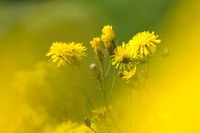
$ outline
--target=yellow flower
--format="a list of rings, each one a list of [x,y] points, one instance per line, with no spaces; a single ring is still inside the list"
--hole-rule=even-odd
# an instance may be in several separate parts
[[[47,56],[51,56],[51,57],[50,61],[54,62],[58,62],[57,67],[58,67],[65,64],[65,62],[69,63],[71,65],[78,65],[80,61],[83,57],[84,56],[88,55],[87,54],[83,52],[87,49],[79,43],[75,44],[74,42],[66,44],[67,43],[59,42],[61,43],[56,42],[52,44],[52,47],[51,45],[49,52],[45,55]]]
[[[98,38],[93,38],[92,42],[91,40],[90,43],[92,47],[93,47],[96,54],[99,60],[103,60],[104,58],[104,56],[102,50],[100,46],[100,38],[96,37]]]
[[[68,63],[72,65],[79,65],[80,61],[82,60],[84,56],[87,56],[86,52],[85,54],[86,48],[81,44],[83,43],[79,43],[75,44],[73,41],[72,43],[67,44],[69,45],[69,48],[72,54],[72,56],[68,58]]]
[[[93,133],[93,131],[88,127],[84,125],[81,125],[76,128],[77,129],[72,130],[72,133]]]
[[[123,74],[123,77],[121,78],[126,79],[128,80],[135,75],[136,71],[136,65],[132,70],[128,71],[125,71],[121,74]]]
[[[74,122],[69,121],[66,123],[64,123],[58,126],[56,129],[55,133],[93,133],[93,132],[90,128],[83,124],[80,124],[80,125]],[[92,125],[92,128],[95,129],[95,127],[96,126]]]
[[[51,57],[50,61],[54,62],[58,62],[57,67],[61,66],[63,64],[64,66],[64,64],[67,60],[68,57],[73,55],[71,54],[70,50],[71,49],[69,49],[67,44],[62,42],[58,43],[59,42],[56,42],[52,44],[52,47],[51,45],[49,52],[45,55],[47,56],[51,56]]]
[[[90,41],[91,46],[94,48],[99,48],[100,50],[100,38],[98,37],[95,38],[94,37],[92,41]]]
[[[102,108],[99,108],[91,110],[94,114],[101,114],[103,116],[105,116],[106,110],[106,108],[105,107],[100,107]]]
[[[139,33],[134,36],[129,42],[129,46],[131,47],[131,54],[136,54],[134,53],[139,52],[140,57],[144,56],[143,55],[143,54],[147,56],[149,54],[149,50],[152,52],[150,53],[155,53],[156,49],[156,45],[153,43],[160,43],[161,41],[162,40],[157,40],[158,34],[157,36],[153,34],[155,33],[154,32],[150,33],[149,31],[145,31],[140,33]]]
[[[104,43],[105,47],[107,48],[110,55],[112,55],[115,48],[116,47],[114,42],[115,36],[115,34],[113,30],[112,31],[112,26],[108,25],[106,26],[104,26],[102,30],[102,33],[101,38]]]
[[[94,116],[92,120],[96,121],[94,122],[99,122],[100,123],[105,121],[106,120],[107,112],[106,108],[105,107],[101,107],[99,108],[98,108],[91,110],[94,114]],[[109,105],[109,109],[112,109],[111,105],[110,107]]]
[[[121,68],[125,69],[127,67],[129,70],[131,66],[132,67],[131,61],[134,57],[130,55],[130,51],[132,50],[128,47],[128,45],[123,42],[122,45],[123,46],[118,46],[116,51],[115,51],[113,56],[112,65],[115,65],[116,63],[116,68],[123,69]]]
[[[67,133],[71,131],[73,129],[77,127],[77,123],[74,123],[70,121],[66,122],[68,123],[63,123],[60,125],[56,127],[56,129],[55,133]]]

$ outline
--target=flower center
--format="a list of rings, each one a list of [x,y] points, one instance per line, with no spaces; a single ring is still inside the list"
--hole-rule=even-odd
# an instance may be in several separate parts
[[[123,56],[122,60],[120,61],[123,63],[128,64],[130,62],[130,58],[127,56]]]

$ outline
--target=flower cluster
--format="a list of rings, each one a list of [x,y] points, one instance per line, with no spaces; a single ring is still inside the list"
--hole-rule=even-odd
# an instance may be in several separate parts
[[[153,43],[160,43],[161,40],[157,40],[158,35],[154,35],[154,32],[150,33],[149,31],[145,31],[137,34],[126,44],[123,42],[122,46],[118,46],[113,56],[113,60],[112,64],[117,66],[115,67],[121,69],[123,68],[124,72],[123,71],[124,78],[128,80],[129,79],[135,74],[136,70],[136,66],[133,67],[132,62],[136,61],[138,58],[142,58],[144,56],[148,56],[150,53],[154,54],[156,49],[156,45]]]
[[[86,49],[81,43],[77,43],[75,44],[74,42],[68,43],[59,42],[58,44],[58,42],[54,42],[50,48],[49,52],[45,55],[47,56],[51,56],[51,57],[50,61],[55,62],[59,62],[57,63],[57,67],[58,67],[65,64],[66,62],[71,65],[79,65],[79,63],[83,58],[83,57],[87,55],[86,52],[85,54]]]
[[[104,59],[104,55],[102,51],[102,48],[100,46],[100,41],[102,40],[104,42],[104,46],[105,46],[107,50],[109,55],[113,55],[114,53],[115,47],[116,49],[115,38],[115,34],[112,28],[112,26],[109,25],[105,26],[104,26],[102,30],[101,40],[99,37],[93,38],[92,42],[91,40],[90,43],[92,47],[93,47],[96,54],[99,60],[102,61]]]
[[[129,43],[122,42],[122,45],[117,45],[115,33],[112,26],[108,25],[103,27],[101,37],[95,37],[89,42],[94,49],[97,58],[101,65],[101,70],[100,67],[93,63],[90,66],[90,70],[92,71],[92,75],[93,79],[99,81],[99,88],[97,87],[101,94],[104,105],[102,108],[96,108],[93,106],[93,102],[88,95],[86,90],[77,76],[81,87],[86,97],[92,108],[91,111],[93,116],[90,118],[84,118],[85,125],[80,125],[69,122],[69,123],[61,125],[58,129],[56,133],[66,133],[64,132],[73,133],[90,133],[91,131],[96,132],[96,129],[93,128],[93,122],[98,126],[100,125],[106,127],[106,131],[110,131],[113,130],[113,132],[117,131],[121,133],[120,125],[118,125],[119,119],[117,121],[113,116],[112,111],[109,105],[110,98],[114,87],[115,79],[115,69],[119,69],[119,78],[126,79],[128,87],[131,89],[133,88],[142,91],[140,88],[148,89],[148,78],[149,58],[153,57],[156,50],[156,44],[158,44],[162,41],[153,33],[156,33],[147,31],[141,32],[133,36],[128,42]],[[85,53],[86,49],[81,43],[61,43],[56,42],[51,45],[49,52],[45,56],[51,56],[50,62],[57,62],[58,67],[67,63],[71,65],[79,66],[80,61],[88,54]],[[113,75],[112,88],[108,91],[107,81],[105,85],[106,78],[110,70],[111,66],[113,66],[114,71]],[[139,64],[146,65],[146,70],[142,70],[140,74],[136,73]],[[169,51],[166,48],[159,56],[167,57],[169,55]],[[110,65],[105,65],[105,58],[108,56],[110,59]],[[105,66],[108,66],[107,72],[105,70]],[[101,46],[101,41],[103,42],[104,46]],[[106,123],[108,122],[112,122],[111,124]],[[74,69],[75,73],[76,75],[76,70]],[[102,131],[105,132],[104,128]],[[143,78],[139,77],[142,76]],[[90,119],[92,122],[91,124]],[[130,123],[131,126],[131,120]]]
[[[123,75],[127,78],[124,78],[128,80],[132,77],[129,75],[134,75],[136,71],[136,67],[134,64],[135,61],[139,59],[142,60],[143,56],[147,56],[151,53],[152,54],[154,54],[156,50],[156,43],[160,43],[162,41],[158,39],[157,40],[158,35],[155,35],[154,32],[150,33],[149,31],[145,31],[137,34],[127,43],[125,43],[123,42],[121,46],[116,46],[115,39],[115,34],[112,28],[112,26],[108,25],[106,26],[104,26],[102,30],[101,40],[99,37],[93,39],[90,43],[94,49],[95,52],[99,60],[103,60],[105,56],[102,51],[102,49],[100,46],[100,41],[102,40],[104,42],[104,46],[105,46],[112,60],[112,65],[116,65],[116,68],[123,69]]]

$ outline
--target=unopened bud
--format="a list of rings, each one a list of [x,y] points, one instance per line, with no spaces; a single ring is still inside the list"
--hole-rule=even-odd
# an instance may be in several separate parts
[[[111,43],[110,47],[108,47],[108,52],[110,56],[114,55],[114,51],[116,47],[115,40],[112,40]]]
[[[96,69],[96,64],[92,63],[90,66],[90,70],[91,68],[92,70]]]
[[[165,57],[169,56],[169,54],[170,54],[168,49],[164,49],[162,53],[162,56]]]
[[[97,80],[100,80],[101,74],[100,70],[97,68],[96,64],[92,63],[90,66],[90,68],[92,71],[92,77]]]
[[[118,74],[118,75],[121,79],[124,75],[122,71],[119,71]]]
[[[101,61],[103,61],[104,57],[104,55],[102,51],[102,49],[98,49],[97,51],[96,49],[97,58]]]
[[[88,118],[84,118],[85,125],[88,127],[91,127],[91,123],[89,119]]]

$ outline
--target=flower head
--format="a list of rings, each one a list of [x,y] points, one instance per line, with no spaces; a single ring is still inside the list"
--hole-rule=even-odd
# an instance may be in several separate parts
[[[94,118],[91,120],[93,120],[100,123],[105,121],[107,116],[107,111],[105,107],[102,107],[98,108],[91,110],[94,114]],[[109,109],[112,109],[111,105],[110,107],[109,105]]]
[[[115,48],[116,47],[114,42],[115,36],[115,34],[113,30],[112,31],[112,26],[108,25],[106,26],[104,26],[102,30],[102,33],[101,38],[104,43],[105,47],[107,48],[110,55],[112,55]]]
[[[118,46],[116,51],[115,51],[113,56],[112,65],[115,65],[116,63],[116,68],[123,69],[121,68],[125,69],[127,67],[129,70],[131,66],[132,67],[131,61],[134,57],[130,55],[130,51],[132,50],[128,47],[128,45],[123,42],[122,46]]]
[[[134,53],[139,52],[140,57],[141,57],[144,55],[142,54],[147,55],[149,54],[149,49],[151,53],[155,53],[156,49],[156,45],[153,43],[160,43],[161,41],[162,40],[157,40],[158,34],[157,36],[153,34],[155,33],[154,32],[150,33],[149,31],[146,31],[139,33],[134,36],[129,42],[129,46],[131,47],[131,54],[136,54]]]
[[[76,128],[77,129],[72,130],[72,132],[70,133],[93,133],[93,131],[88,127],[84,125],[81,125]]]
[[[65,64],[65,62],[66,62],[72,65],[78,65],[80,61],[83,57],[84,56],[88,55],[87,54],[83,52],[87,49],[79,43],[75,44],[74,42],[66,44],[67,43],[59,42],[61,43],[56,42],[52,44],[52,47],[51,45],[49,52],[45,55],[47,56],[51,56],[51,57],[50,61],[54,62],[58,62],[57,67],[58,67]]]
[[[93,131],[89,128],[83,124],[80,124],[69,121],[69,122],[61,124],[61,125],[57,127],[55,133],[93,133]],[[93,128],[95,128],[93,124],[92,127]]]
[[[93,38],[92,42],[91,40],[90,43],[92,47],[93,47],[96,54],[99,60],[103,60],[104,58],[104,56],[102,50],[100,46],[100,38],[96,37],[98,38]]]
[[[64,133],[69,132],[73,129],[77,127],[77,123],[74,123],[70,121],[66,122],[68,123],[63,123],[60,125],[56,127],[56,129],[55,133]]]
[[[99,108],[91,110],[94,114],[99,115],[99,114],[103,116],[107,115],[106,114],[106,108],[104,107],[100,107],[102,108]]]
[[[122,78],[125,79],[129,80],[131,78],[135,75],[136,71],[136,65],[132,70],[129,71],[125,71],[121,74],[123,74]]]
[[[50,48],[49,52],[45,55],[47,56],[51,56],[51,57],[50,61],[54,62],[58,62],[57,67],[62,66],[60,65],[64,65],[64,63],[68,60],[66,59],[70,56],[72,56],[72,54],[70,50],[68,45],[67,44],[62,42],[58,43],[59,42],[54,42]]]
[[[69,49],[71,50],[72,55],[69,59],[68,57],[68,63],[72,65],[79,65],[80,61],[82,60],[84,56],[87,56],[86,52],[85,54],[86,48],[81,44],[83,43],[79,43],[75,44],[74,42],[67,44],[69,45]]]

